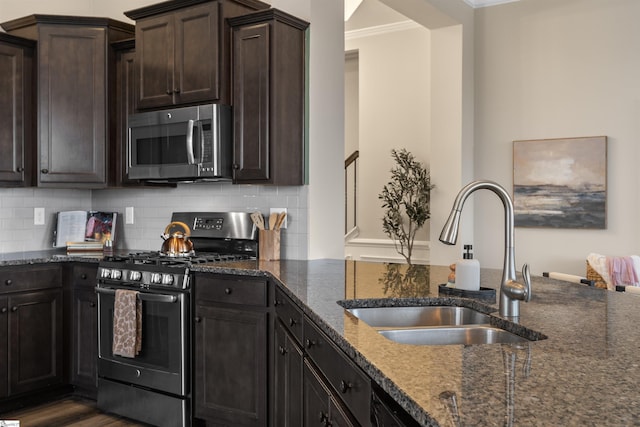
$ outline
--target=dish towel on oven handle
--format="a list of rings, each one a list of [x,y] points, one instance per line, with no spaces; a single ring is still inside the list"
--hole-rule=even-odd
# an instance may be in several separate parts
[[[121,289],[117,289],[115,295],[113,321],[113,336],[112,351],[114,355],[132,358],[139,354],[141,349],[142,337],[142,303],[138,297],[138,291]]]

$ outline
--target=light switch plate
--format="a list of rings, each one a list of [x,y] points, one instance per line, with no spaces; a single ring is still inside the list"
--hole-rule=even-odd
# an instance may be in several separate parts
[[[125,210],[125,224],[134,224],[134,207],[126,207]]]
[[[41,207],[38,207],[34,208],[34,225],[45,225],[45,208]]]
[[[287,213],[287,208],[270,208],[270,214],[283,212],[286,213]],[[286,215],[284,220],[280,228],[282,229],[286,229],[287,227],[288,219],[288,215]]]

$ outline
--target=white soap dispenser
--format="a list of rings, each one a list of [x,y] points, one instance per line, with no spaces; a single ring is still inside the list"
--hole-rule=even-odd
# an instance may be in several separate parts
[[[472,245],[464,245],[465,252],[463,255],[463,259],[457,261],[456,266],[456,272],[455,285],[457,289],[465,290],[478,291],[480,288],[480,268],[479,261],[473,258],[472,249]]]

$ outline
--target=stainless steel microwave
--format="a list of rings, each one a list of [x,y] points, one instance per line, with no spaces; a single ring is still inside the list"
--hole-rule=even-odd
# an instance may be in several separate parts
[[[232,161],[233,151],[231,106],[226,105],[209,104],[165,110],[144,112],[130,115],[128,121],[127,174],[129,179],[134,179],[161,182],[182,182],[208,180],[230,180],[232,176]]]

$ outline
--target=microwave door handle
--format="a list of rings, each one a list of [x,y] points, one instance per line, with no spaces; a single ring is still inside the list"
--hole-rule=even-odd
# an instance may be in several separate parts
[[[213,172],[215,177],[221,174],[219,167],[220,161],[219,163],[220,147],[220,141],[218,137],[219,133],[220,125],[218,121],[219,117],[219,114],[214,114],[212,120],[212,129],[213,127],[212,138],[213,148],[212,152],[213,158]]]
[[[194,120],[188,120],[186,143],[187,152],[188,164],[195,164],[194,149],[193,142]]]
[[[205,134],[201,123],[200,122],[199,129],[199,137],[200,147],[199,154],[198,163],[202,163],[205,155]]]

